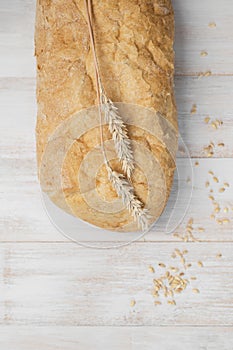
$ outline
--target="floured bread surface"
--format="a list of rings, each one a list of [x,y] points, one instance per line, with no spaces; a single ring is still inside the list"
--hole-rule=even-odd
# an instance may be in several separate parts
[[[91,52],[84,4],[83,0],[37,0],[37,7],[35,40],[37,64],[37,98],[38,102],[37,133],[37,154],[40,179],[42,188],[59,207],[71,214],[94,225],[111,230],[128,231],[138,230],[129,212],[124,208],[108,180],[100,149],[100,134],[97,111],[97,98],[93,57]],[[173,49],[174,23],[172,6],[169,0],[140,1],[136,0],[92,0],[96,46],[103,85],[108,96],[112,101],[117,102],[122,117],[127,124],[135,155],[136,167],[132,180],[136,193],[149,209],[152,217],[151,222],[160,216],[166,204],[171,189],[175,164],[175,152],[177,145],[177,128],[176,109],[173,90],[174,56]],[[114,170],[121,171],[107,126],[104,126],[104,137],[109,159]]]

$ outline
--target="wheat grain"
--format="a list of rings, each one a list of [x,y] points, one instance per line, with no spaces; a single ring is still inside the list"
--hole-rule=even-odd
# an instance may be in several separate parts
[[[195,114],[197,111],[197,105],[195,104],[193,104],[190,112],[191,114]]]
[[[199,289],[195,288],[193,288],[193,292],[196,293],[200,293]]]
[[[216,28],[216,23],[214,22],[210,22],[208,25],[209,28]]]
[[[148,268],[151,273],[154,273],[155,272],[154,267],[150,265]]]
[[[157,265],[163,268],[166,268],[166,265],[163,263],[160,263]]]
[[[212,75],[212,73],[210,70],[205,72],[200,72],[198,75],[199,78],[204,77],[208,77]]]
[[[219,192],[222,193],[225,191],[225,188],[223,187],[219,189]]]
[[[130,306],[133,307],[135,306],[136,302],[134,299],[130,301]]]
[[[200,56],[202,57],[206,57],[208,54],[208,52],[206,51],[201,51]]]

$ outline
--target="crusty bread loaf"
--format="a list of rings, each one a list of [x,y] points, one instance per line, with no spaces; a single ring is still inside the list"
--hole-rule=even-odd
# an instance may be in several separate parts
[[[42,188],[59,207],[85,221],[97,226],[111,230],[130,231],[138,229],[131,215],[122,205],[108,180],[100,149],[100,133],[97,115],[97,98],[93,60],[90,44],[84,4],[84,0],[37,0],[37,7],[35,39],[37,64],[37,98],[38,104],[37,131],[37,151],[39,174]],[[174,17],[170,0],[93,0],[94,32],[102,82],[109,98],[116,103],[127,124],[137,164],[132,179],[136,194],[150,210],[151,222],[160,216],[164,208],[171,189],[175,164],[174,158],[177,145],[177,126],[176,109],[173,90],[174,58],[173,46],[174,28]],[[120,170],[120,165],[116,158],[107,125],[104,125],[104,138],[113,169]]]

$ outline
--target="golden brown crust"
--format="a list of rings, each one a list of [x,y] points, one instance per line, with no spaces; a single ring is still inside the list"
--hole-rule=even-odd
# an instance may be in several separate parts
[[[160,113],[177,129],[176,109],[173,91],[174,57],[173,49],[174,23],[173,9],[170,0],[92,0],[97,52],[103,84],[108,95],[114,102],[120,102],[136,104],[153,110]],[[39,167],[48,140],[60,124],[69,117],[77,112],[96,104],[95,78],[92,55],[89,44],[89,37],[83,0],[37,0],[37,8],[35,42],[36,46],[37,68],[37,93],[38,107],[37,130],[37,153]],[[73,194],[66,197],[73,210],[74,214],[94,224],[111,229],[118,229],[123,227],[122,221],[132,221],[127,213],[121,214],[110,224],[104,225],[102,219],[94,221],[88,218],[88,210],[82,197],[78,192],[78,184],[74,170],[78,170],[79,166],[85,155],[90,150],[97,144],[99,131],[96,127],[91,138],[86,134],[73,145],[73,153],[67,154],[62,171],[64,176],[64,192]],[[160,140],[130,127],[130,136],[142,143],[148,148],[159,161],[165,175],[167,188],[163,196],[168,197],[172,183],[174,168],[174,161]],[[136,191],[140,197],[145,197],[148,188],[145,180],[136,185]],[[104,198],[111,198],[111,189],[103,185],[102,189]],[[103,170],[97,177],[98,187],[104,180]],[[139,170],[136,171],[134,181],[139,183]],[[80,209],[83,214],[79,214],[77,204]],[[106,133],[106,139],[111,136]],[[77,191],[74,197],[74,187]]]

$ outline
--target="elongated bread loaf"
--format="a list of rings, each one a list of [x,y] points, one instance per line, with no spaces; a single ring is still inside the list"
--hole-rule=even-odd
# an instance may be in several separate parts
[[[138,229],[127,209],[125,209],[108,180],[100,147],[100,133],[97,109],[97,97],[95,75],[84,4],[84,0],[37,0],[37,7],[35,39],[37,64],[37,90],[38,112],[36,132],[37,136],[37,155],[40,181],[43,191],[47,193],[53,202],[67,212],[87,222],[102,228],[121,231],[133,231]],[[175,164],[175,154],[177,146],[177,126],[176,109],[173,90],[174,58],[173,46],[174,28],[174,19],[172,6],[170,0],[92,0],[96,48],[102,81],[108,96],[118,107],[122,117],[126,123],[134,152],[136,165],[132,180],[137,195],[149,210],[151,215],[151,222],[155,221],[161,214],[166,204],[171,189]],[[104,138],[107,151],[113,169],[122,171],[116,156],[107,125],[104,125]]]

